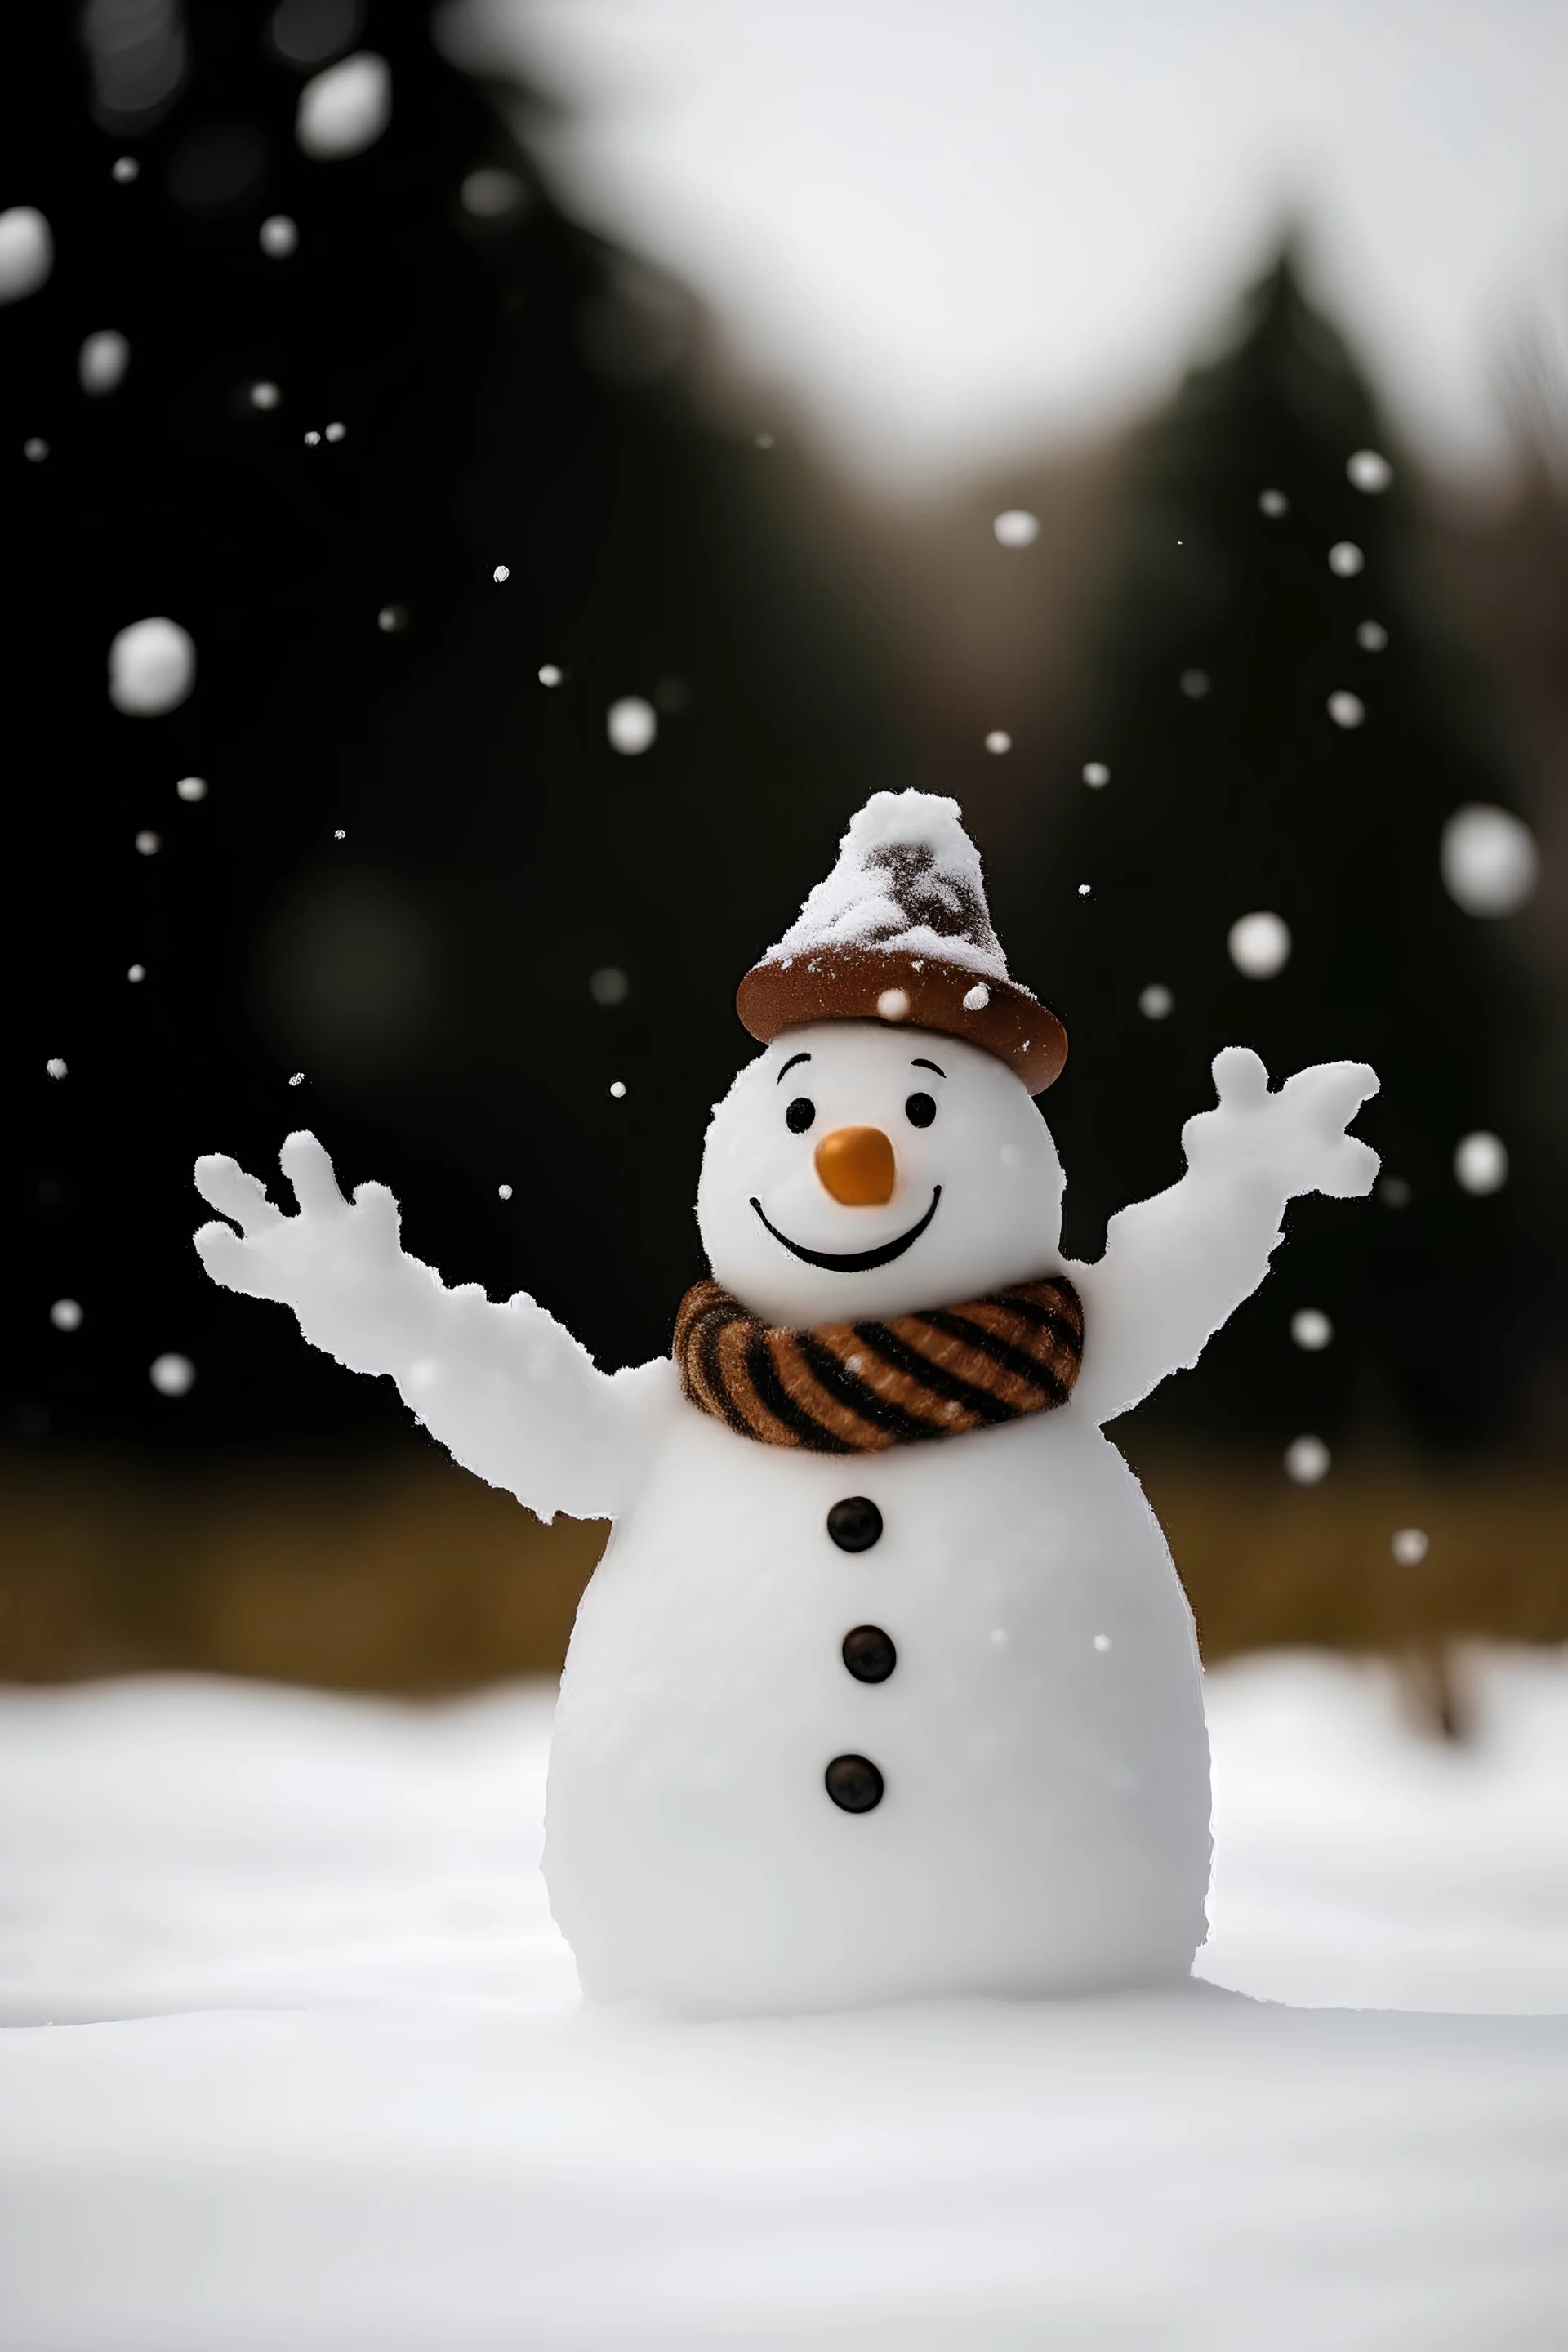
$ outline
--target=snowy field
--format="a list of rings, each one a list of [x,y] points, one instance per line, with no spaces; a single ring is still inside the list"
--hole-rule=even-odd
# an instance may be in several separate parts
[[[1305,1657],[1253,1660],[1211,1677],[1218,1855],[1206,1983],[1177,1995],[1057,2004],[967,2003],[720,2027],[584,2013],[536,1873],[550,1695],[523,1689],[441,1708],[414,1708],[250,1685],[160,1679],[0,1698],[0,2014],[16,2029],[0,2037],[0,2346],[16,2352],[429,2352],[523,2347],[1100,2347],[1267,2352],[1504,2352],[1568,2343],[1568,1659],[1541,1653],[1473,1661],[1474,1744],[1451,1751],[1410,1734],[1384,1671]]]

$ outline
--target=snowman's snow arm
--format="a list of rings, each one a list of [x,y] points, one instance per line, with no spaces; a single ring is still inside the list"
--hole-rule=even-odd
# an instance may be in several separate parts
[[[327,1153],[312,1135],[290,1135],[279,1157],[298,1199],[299,1214],[286,1217],[268,1200],[262,1186],[230,1160],[211,1155],[196,1162],[196,1183],[205,1199],[239,1227],[218,1222],[201,1228],[195,1242],[208,1274],[225,1286],[289,1306],[306,1339],[352,1370],[391,1376],[413,1412],[461,1465],[513,1494],[540,1516],[617,1517],[646,1458],[674,1370],[666,1360],[608,1376],[573,1336],[525,1295],[493,1304],[477,1285],[448,1290],[434,1269],[402,1251],[397,1202],[382,1184],[362,1184],[350,1202],[340,1193]]]
[[[1271,1095],[1262,1060],[1246,1048],[1227,1048],[1213,1063],[1218,1106],[1189,1120],[1182,1131],[1188,1172],[1165,1192],[1121,1211],[1110,1222],[1104,1255],[1098,1263],[1068,1269],[1085,1303],[1085,1349],[1073,1406],[1101,1423],[1130,1409],[1172,1371],[1194,1366],[1209,1339],[1261,1283],[1281,1235],[1286,1201],[1311,1191],[1345,1198],[1367,1193],[1378,1171],[1377,1154],[1344,1129],[1363,1102],[1377,1092],[1378,1079],[1366,1065],[1342,1063],[1309,1067]]]

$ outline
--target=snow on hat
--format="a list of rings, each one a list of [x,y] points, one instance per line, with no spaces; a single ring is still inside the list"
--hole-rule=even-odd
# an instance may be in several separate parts
[[[964,832],[956,801],[907,790],[875,793],[851,821],[832,874],[812,890],[794,924],[742,982],[735,1002],[743,1026],[764,1044],[789,1027],[836,1016],[900,1022],[966,1039],[1005,1059],[1034,1094],[1051,1085],[1066,1062],[1068,1036],[1057,1015],[1008,976],[1005,956],[990,921],[979,855]]]

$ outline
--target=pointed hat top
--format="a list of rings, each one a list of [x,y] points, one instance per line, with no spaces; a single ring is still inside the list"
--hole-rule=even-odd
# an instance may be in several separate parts
[[[998,1055],[1037,1094],[1053,1082],[1065,1063],[1068,1037],[1057,1015],[1008,976],[1005,955],[989,919],[980,856],[963,830],[958,804],[951,799],[908,791],[875,793],[851,821],[833,872],[812,890],[794,924],[742,981],[736,999],[741,1020],[752,1035],[766,1043],[788,1027],[833,1017],[897,1021],[961,1037]]]

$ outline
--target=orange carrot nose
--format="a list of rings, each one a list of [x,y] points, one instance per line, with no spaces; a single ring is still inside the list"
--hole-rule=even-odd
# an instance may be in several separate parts
[[[818,1142],[814,1162],[820,1181],[836,1201],[846,1205],[880,1205],[889,1201],[895,1186],[896,1166],[893,1147],[883,1130],[869,1127],[847,1127],[831,1131]]]

